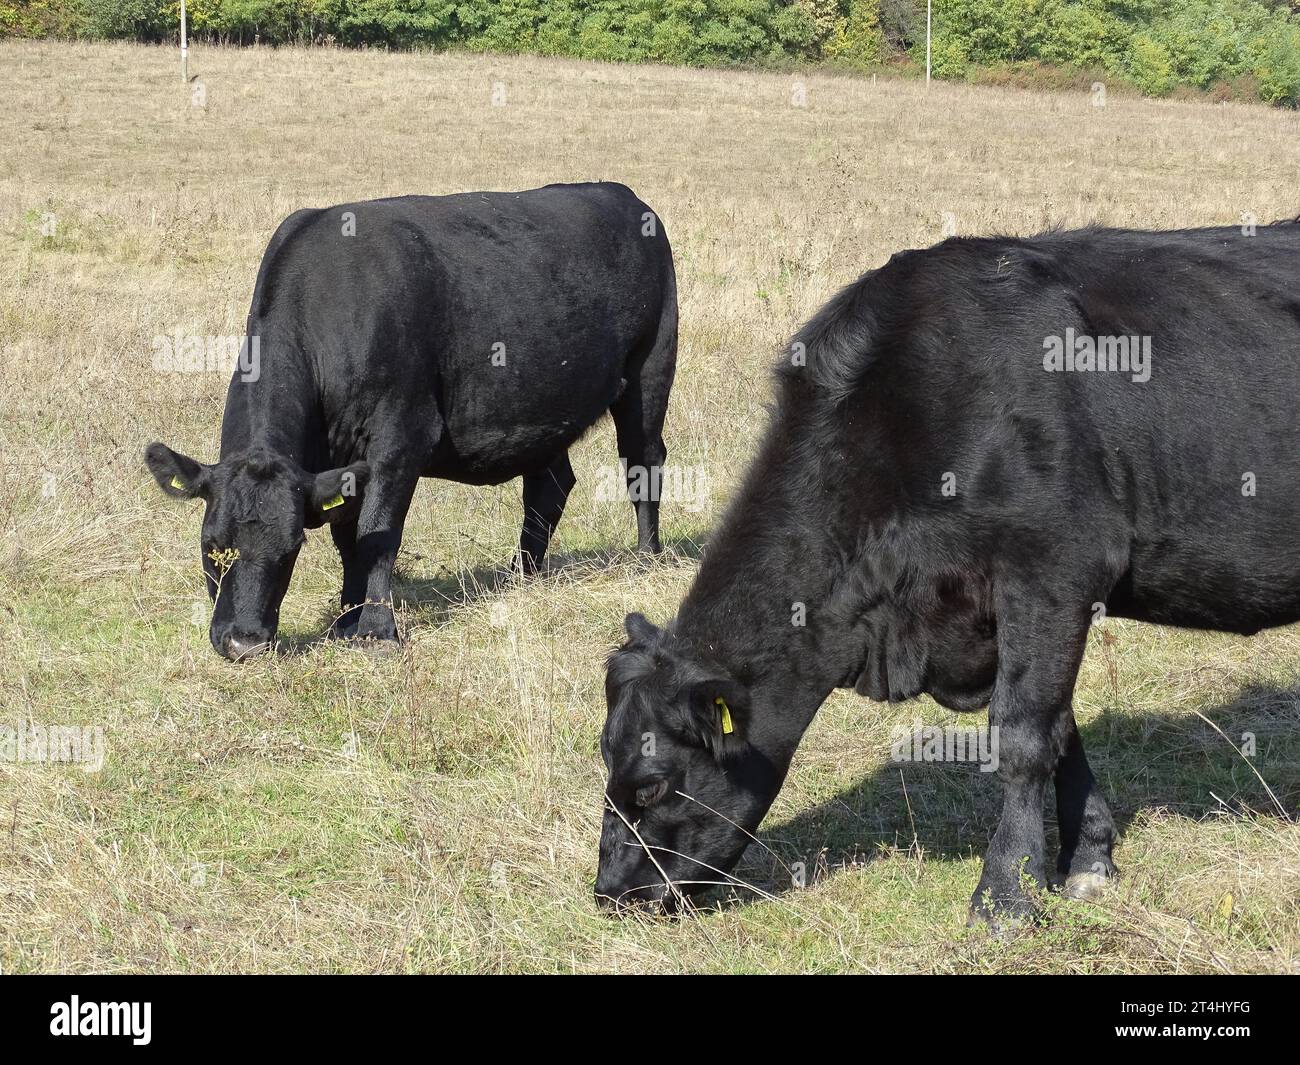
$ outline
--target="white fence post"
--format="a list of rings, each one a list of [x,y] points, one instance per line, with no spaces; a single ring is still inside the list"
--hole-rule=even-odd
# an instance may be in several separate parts
[[[931,79],[931,16],[932,0],[927,0],[927,36],[926,59],[926,81],[927,87]]]

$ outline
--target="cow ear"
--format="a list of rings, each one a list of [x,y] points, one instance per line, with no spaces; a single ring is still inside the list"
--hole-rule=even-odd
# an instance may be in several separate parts
[[[661,630],[648,620],[643,614],[635,612],[626,615],[624,623],[628,638],[628,647],[636,649],[647,647],[655,642],[661,634]]]
[[[193,498],[204,493],[208,485],[211,467],[176,452],[159,442],[153,442],[145,449],[144,462],[165,494],[174,498]]]
[[[688,728],[719,762],[744,750],[750,717],[750,702],[748,690],[737,682],[719,679],[696,682],[686,690]]]
[[[363,494],[370,475],[370,468],[366,462],[358,462],[345,467],[322,472],[310,479],[307,491],[308,495],[304,525],[314,528],[326,524],[344,523],[356,520],[359,513]]]

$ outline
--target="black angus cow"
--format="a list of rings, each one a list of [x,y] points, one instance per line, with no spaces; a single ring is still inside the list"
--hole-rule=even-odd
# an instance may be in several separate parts
[[[673,905],[734,867],[778,791],[805,729],[833,688],[849,687],[875,700],[904,700],[925,693],[955,711],[988,707],[998,741],[1003,808],[972,903],[972,917],[1013,922],[1034,910],[1017,873],[1047,882],[1043,808],[1046,789],[1054,781],[1061,848],[1055,867],[1069,894],[1087,895],[1112,873],[1113,821],[1086,759],[1070,703],[1090,624],[1100,612],[1158,623],[1246,634],[1300,620],[1300,227],[1281,223],[1248,236],[1232,227],[1160,233],[1089,228],[1029,238],[951,239],[927,250],[901,252],[839,293],[802,329],[777,371],[775,410],[758,456],[704,554],[700,570],[675,619],[661,631],[637,613],[626,619],[627,640],[608,661],[602,754],[610,771],[595,893],[606,909],[636,902]]]
[[[296,212],[279,227],[264,254],[253,294],[244,357],[228,388],[218,463],[207,466],[154,442],[145,461],[166,494],[205,500],[201,550],[214,606],[209,636],[216,650],[237,661],[270,646],[304,530],[328,523],[343,563],[342,614],[333,628],[336,635],[390,641],[398,637],[391,608],[391,573],[412,495],[421,476],[496,485],[522,474],[524,517],[518,564],[531,573],[542,558],[575,480],[566,451],[606,410],[611,412],[627,474],[653,482],[666,457],[661,432],[675,365],[677,321],[674,268],[667,235],[651,210],[622,184],[555,185],[524,192],[399,197]],[[659,551],[657,500],[637,497],[638,549]]]

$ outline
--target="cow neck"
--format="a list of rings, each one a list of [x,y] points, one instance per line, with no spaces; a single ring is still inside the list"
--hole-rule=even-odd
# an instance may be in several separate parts
[[[320,432],[316,386],[304,361],[291,351],[269,350],[264,339],[257,379],[246,379],[236,372],[229,388],[222,428],[221,457],[262,449],[287,458],[308,469],[315,468]]]
[[[765,706],[786,717],[801,731],[860,654],[835,606],[843,563],[835,560],[822,515],[788,468],[792,451],[783,433],[772,431],[760,452],[743,487],[707,546],[700,569],[669,631],[675,649],[705,669],[718,668],[751,689],[758,712]]]

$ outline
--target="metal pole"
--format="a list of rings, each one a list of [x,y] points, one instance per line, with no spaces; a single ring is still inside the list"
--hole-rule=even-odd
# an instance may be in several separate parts
[[[180,44],[182,81],[187,83],[187,61],[188,53],[186,0],[180,0]]]
[[[931,16],[932,0],[927,0],[927,37],[926,60],[926,81],[927,87],[931,79]],[[183,6],[184,0],[181,1]]]

